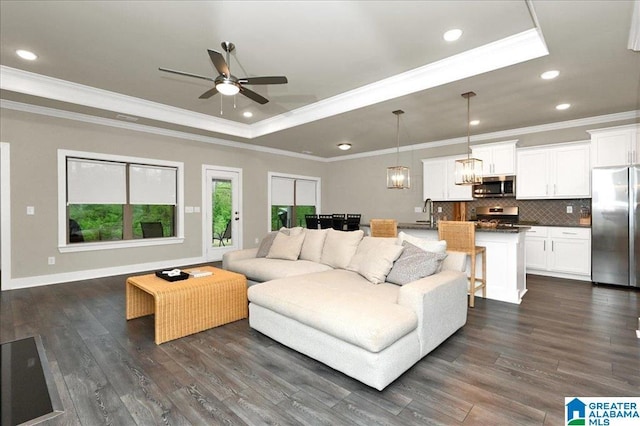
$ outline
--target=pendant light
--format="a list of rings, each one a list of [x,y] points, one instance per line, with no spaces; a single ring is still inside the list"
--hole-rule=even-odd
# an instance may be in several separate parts
[[[455,160],[455,185],[470,185],[482,183],[482,178],[483,164],[482,160],[470,157],[470,98],[477,95],[473,92],[468,92],[461,95],[463,97],[467,100],[467,159]]]
[[[410,189],[410,171],[408,167],[402,166],[399,165],[399,127],[400,115],[404,113],[401,109],[391,112],[397,116],[396,137],[397,146],[396,159],[396,166],[388,167],[387,170],[387,189]]]

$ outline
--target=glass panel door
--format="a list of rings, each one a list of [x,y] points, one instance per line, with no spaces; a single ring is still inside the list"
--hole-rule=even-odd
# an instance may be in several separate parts
[[[224,252],[238,250],[241,246],[241,218],[239,209],[240,191],[240,172],[226,169],[212,169],[206,169],[206,191],[204,209],[204,232],[206,244],[206,256],[208,261],[220,261]]]

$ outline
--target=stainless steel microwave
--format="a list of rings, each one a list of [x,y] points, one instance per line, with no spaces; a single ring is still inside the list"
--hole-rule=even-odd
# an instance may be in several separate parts
[[[496,177],[487,177],[483,178],[483,183],[473,185],[473,192],[472,194],[474,198],[502,198],[515,197],[516,181],[516,176],[498,176]]]

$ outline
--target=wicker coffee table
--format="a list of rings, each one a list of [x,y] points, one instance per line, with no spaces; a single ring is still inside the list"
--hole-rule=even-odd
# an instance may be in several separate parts
[[[152,274],[130,277],[126,280],[126,319],[128,320],[155,313],[155,343],[159,344],[248,317],[247,285],[246,276],[212,267],[205,266],[193,269],[210,271],[213,275],[197,278],[191,277],[183,281],[169,282]]]

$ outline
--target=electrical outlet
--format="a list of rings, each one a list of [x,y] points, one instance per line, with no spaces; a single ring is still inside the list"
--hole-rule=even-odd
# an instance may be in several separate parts
[[[34,215],[35,213],[35,207],[33,206],[27,206],[26,210],[26,214],[29,215]]]
[[[572,214],[573,212],[573,206],[569,205],[567,206],[566,207],[566,213],[568,214]]]
[[[439,213],[443,213],[441,212],[443,211],[441,206],[438,206],[437,208],[437,212]]]
[[[48,265],[55,265],[55,257],[51,256],[53,257],[48,257]]]
[[[255,244],[259,244],[260,240],[259,242],[259,238],[255,238],[254,242]]]

